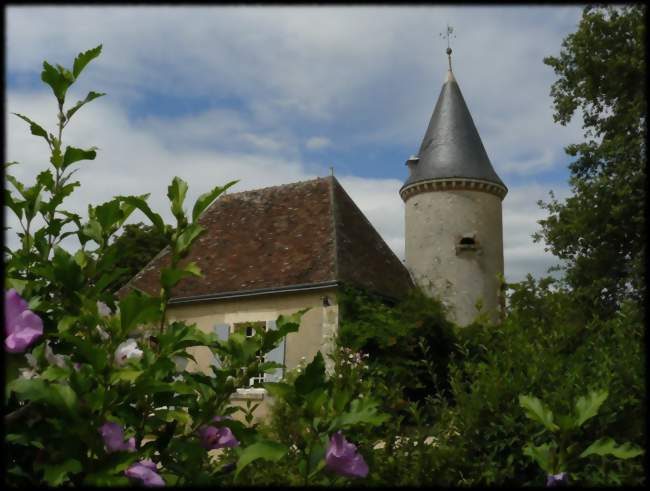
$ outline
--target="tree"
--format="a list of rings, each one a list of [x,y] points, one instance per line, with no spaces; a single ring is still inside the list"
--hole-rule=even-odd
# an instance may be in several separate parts
[[[577,158],[570,166],[570,185],[573,195],[564,202],[558,202],[552,194],[550,203],[539,202],[540,206],[550,212],[548,218],[540,221],[543,230],[535,235],[535,241],[544,240],[552,253],[564,261],[567,282],[575,291],[577,300],[589,311],[608,316],[617,310],[625,299],[640,301],[644,296],[644,236],[646,99],[645,90],[645,5],[585,8],[577,30],[563,41],[559,57],[546,57],[543,62],[553,68],[558,78],[551,88],[555,111],[554,120],[565,126],[581,109],[586,141],[565,147],[566,154]]]
[[[134,224],[128,224],[123,227],[123,233],[114,239],[111,246],[119,252],[118,258],[115,264],[116,268],[123,268],[124,272],[118,277],[117,277],[109,288],[116,291],[136,274],[164,248],[167,243],[166,239],[162,233],[152,226],[144,225],[142,222]]]

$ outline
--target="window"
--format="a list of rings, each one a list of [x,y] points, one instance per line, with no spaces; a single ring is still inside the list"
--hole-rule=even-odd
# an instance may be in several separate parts
[[[255,336],[256,332],[264,332],[266,329],[266,323],[262,320],[257,322],[251,322],[237,323],[233,324],[233,328],[234,332],[239,332],[243,334],[248,338]],[[259,387],[265,380],[265,372],[260,372],[249,379],[249,383],[248,387]],[[259,363],[266,361],[266,357],[259,351],[256,356]]]
[[[221,341],[226,341],[232,332],[239,332],[247,337],[251,337],[255,334],[255,330],[276,330],[276,320],[263,321],[243,322],[229,324],[223,323],[214,325],[215,332]],[[278,368],[270,373],[260,373],[250,378],[248,387],[260,387],[262,382],[277,382],[282,380],[284,368]],[[274,362],[284,365],[284,356],[286,339],[282,339],[279,345],[264,356],[259,355],[263,361]],[[213,364],[218,367],[222,364],[216,355]]]
[[[456,254],[466,251],[476,251],[480,249],[478,242],[476,239],[476,232],[468,233],[462,235],[458,241],[456,247]]]

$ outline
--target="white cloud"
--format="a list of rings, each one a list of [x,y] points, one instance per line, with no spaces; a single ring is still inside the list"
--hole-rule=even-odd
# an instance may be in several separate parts
[[[331,146],[331,139],[324,137],[311,137],[306,141],[305,146],[307,149],[314,150],[322,149]]]
[[[522,281],[528,272],[537,277],[546,275],[548,268],[557,264],[560,260],[548,252],[545,252],[543,243],[534,243],[532,237],[533,233],[541,231],[537,222],[547,216],[546,212],[537,205],[538,200],[548,201],[548,192],[551,188],[559,200],[565,199],[570,194],[566,184],[544,185],[533,183],[511,188],[503,202],[504,252],[505,266],[505,276],[508,281]]]
[[[579,122],[563,127],[553,124],[549,88],[555,77],[541,58],[558,53],[562,38],[574,29],[581,12],[579,7],[492,8],[410,7],[291,7],[8,7],[7,11],[7,75],[37,81],[43,59],[68,65],[79,51],[104,43],[103,55],[86,70],[68,100],[79,100],[91,89],[110,93],[80,111],[66,131],[68,144],[100,147],[97,161],[83,163],[77,175],[83,186],[69,200],[70,208],[83,214],[88,203],[99,204],[115,195],[151,193],[151,205],[170,219],[165,197],[166,187],[176,174],[190,183],[189,202],[214,185],[241,178],[234,191],[298,181],[329,173],[325,162],[306,161],[303,149],[331,149],[332,140],[341,152],[367,145],[394,145],[407,149],[391,176],[403,170],[403,160],[418,149],[446,73],[445,43],[436,36],[448,20],[456,29],[453,60],[456,76],[494,166],[511,190],[504,202],[504,231],[507,278],[520,279],[527,270],[541,275],[555,261],[529,238],[543,214],[534,203],[545,196],[546,186],[534,184],[537,174],[554,170],[564,163],[562,146],[579,139]],[[358,176],[353,164],[336,166],[339,180],[399,257],[403,257],[403,205],[398,194],[400,180]],[[22,179],[33,178],[48,160],[47,146],[29,134],[25,123],[7,115],[7,159],[23,162],[10,170]],[[24,113],[50,128],[54,128],[56,108],[52,95],[42,90],[14,89],[9,82],[6,110]],[[198,108],[160,114],[155,108],[131,109],[163,97],[199,100]],[[529,179],[526,185],[509,185],[514,176]]]

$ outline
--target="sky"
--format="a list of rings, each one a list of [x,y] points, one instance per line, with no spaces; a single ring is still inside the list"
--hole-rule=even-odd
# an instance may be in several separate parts
[[[30,134],[27,124],[10,113],[22,113],[53,132],[56,126],[56,102],[49,88],[39,79],[43,60],[69,67],[78,53],[103,44],[102,55],[88,65],[66,97],[69,106],[91,91],[108,93],[79,110],[64,132],[64,145],[99,148],[96,160],[81,163],[75,177],[82,185],[64,202],[65,208],[85,216],[88,204],[98,205],[118,195],[151,193],[149,205],[171,222],[165,190],[175,175],[189,182],[188,203],[215,186],[239,178],[234,192],[328,176],[332,166],[336,177],[398,257],[404,259],[404,205],[397,193],[407,176],[405,161],[417,152],[447,73],[446,41],[439,35],[452,25],[453,71],[495,170],[510,190],[503,203],[505,280],[520,281],[529,273],[539,278],[559,261],[531,238],[546,214],[536,203],[548,199],[550,189],[559,200],[568,197],[569,159],[562,148],[583,138],[580,119],[563,126],[554,123],[550,88],[556,77],[542,58],[559,54],[563,38],[577,29],[582,8],[574,6],[413,6],[409,7],[381,6],[233,6],[157,6],[11,6],[6,8],[5,81],[6,161],[18,161],[10,173],[29,185],[47,165],[50,154],[45,141]],[[11,229],[5,236],[10,247],[18,243]],[[6,225],[18,228],[16,220],[6,214]],[[135,213],[131,222],[147,220]]]

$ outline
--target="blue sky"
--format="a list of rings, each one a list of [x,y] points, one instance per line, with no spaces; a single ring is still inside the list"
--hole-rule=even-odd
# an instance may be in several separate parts
[[[64,135],[64,143],[101,148],[96,162],[84,163],[77,176],[83,185],[68,201],[69,208],[82,214],[89,203],[98,204],[118,194],[152,193],[150,204],[168,217],[164,195],[172,176],[179,175],[190,183],[190,200],[217,184],[239,178],[238,191],[329,175],[329,167],[394,251],[403,258],[404,210],[397,192],[406,176],[405,160],[418,149],[447,72],[446,43],[439,35],[449,22],[455,29],[452,40],[454,72],[494,167],[510,191],[503,204],[506,278],[520,281],[527,271],[538,276],[557,261],[530,238],[544,214],[535,203],[553,189],[559,198],[567,196],[568,161],[562,147],[581,139],[580,120],[563,127],[553,122],[549,91],[555,76],[541,59],[559,53],[562,38],[574,31],[582,13],[579,7],[438,6],[288,7],[139,7],[15,6],[6,9],[7,159],[21,162],[12,172],[26,181],[43,169],[48,157],[47,148],[30,135],[24,122],[8,113],[21,112],[50,128],[55,128],[55,101],[39,78],[43,60],[70,66],[77,53],[103,43],[103,54],[88,67],[67,98],[71,103],[93,90],[109,94],[79,111]]]

